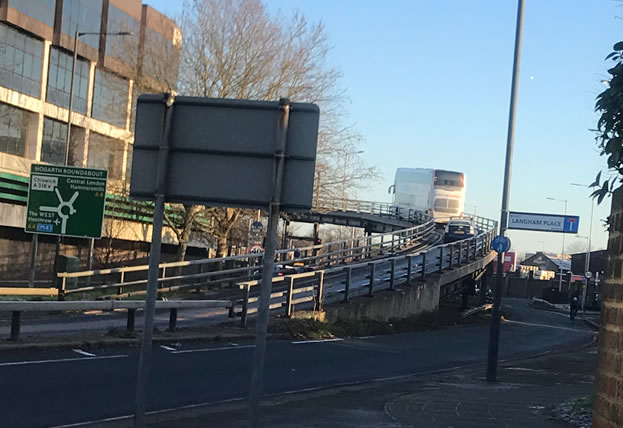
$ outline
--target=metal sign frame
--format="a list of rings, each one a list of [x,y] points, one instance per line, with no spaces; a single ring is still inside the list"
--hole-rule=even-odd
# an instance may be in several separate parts
[[[176,97],[171,119],[171,131],[167,145],[168,155],[165,192],[165,201],[188,204],[266,209],[272,198],[275,179],[275,142],[277,134],[274,124],[284,119],[278,102],[205,98],[199,97]],[[281,211],[308,211],[312,204],[319,117],[319,108],[314,103],[291,103],[284,152],[279,154],[284,162],[284,174]],[[162,137],[161,132],[164,126],[165,106],[160,95],[142,95],[138,98],[130,194],[133,198],[153,200],[156,193],[156,166]]]
[[[319,111],[317,105],[292,103],[286,98],[273,102],[182,97],[177,98],[172,94],[142,95],[138,101],[131,184],[131,197],[155,200],[144,318],[144,332],[141,339],[135,403],[135,427],[145,426],[146,397],[151,364],[152,338],[157,290],[165,201],[207,205],[222,205],[235,207],[269,209],[257,321],[256,344],[254,351],[249,400],[249,426],[257,427],[259,404],[262,396],[268,320],[278,225],[281,212],[311,209],[318,133]],[[234,181],[221,178],[215,182],[192,182],[198,178],[210,177],[212,167],[220,174],[226,167],[234,171]],[[254,179],[247,183],[235,174]],[[205,135],[213,139],[206,142]]]

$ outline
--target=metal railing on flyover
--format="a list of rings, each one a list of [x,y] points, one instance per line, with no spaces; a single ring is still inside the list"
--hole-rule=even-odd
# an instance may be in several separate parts
[[[110,300],[106,301],[79,301],[57,302],[27,302],[23,301],[9,302],[0,302],[0,312],[12,312],[10,340],[19,340],[21,325],[21,312],[75,311],[98,310],[112,311],[120,309],[127,310],[127,318],[126,329],[130,332],[134,331],[136,310],[144,308],[145,302],[141,300],[132,301],[128,300],[120,301]],[[166,301],[156,301],[156,309],[170,309],[169,324],[169,331],[176,331],[178,309],[196,308],[205,309],[209,308],[224,309],[228,310],[230,318],[234,316],[233,309],[233,304],[231,300],[170,300]]]
[[[471,217],[479,230],[479,234],[471,238],[432,247],[418,252],[318,271],[273,278],[274,290],[271,295],[270,309],[283,309],[284,315],[289,316],[293,313],[297,305],[302,309],[322,310],[324,303],[347,302],[353,297],[362,295],[373,296],[375,292],[386,289],[393,289],[399,281],[410,285],[413,280],[425,280],[428,275],[436,274],[478,259],[485,256],[491,252],[491,243],[496,232],[497,222],[477,217]],[[253,287],[259,284],[258,279],[239,283],[239,287],[243,292],[243,298],[236,302],[236,312],[241,316],[241,325],[245,326],[249,315],[258,312],[258,297],[252,293]]]
[[[297,269],[316,268],[325,268],[372,258],[407,249],[417,245],[425,245],[435,231],[435,222],[428,216],[424,215],[425,223],[402,230],[299,248],[277,250],[276,261],[279,265],[287,266],[298,265]],[[234,285],[239,282],[260,277],[264,253],[257,253],[228,257],[165,263],[159,265],[159,293],[168,293],[186,288],[214,287],[224,284]],[[79,293],[101,293],[98,297],[121,298],[145,294],[148,265],[141,265],[79,272],[62,272],[58,274],[60,280],[58,296],[60,300],[69,295]],[[299,253],[300,257],[294,257],[295,252]]]
[[[384,202],[364,201],[349,199],[318,199],[315,203],[313,211],[318,212],[329,212],[333,211],[340,212],[350,212],[370,214],[382,217],[396,217],[396,219],[413,222],[424,223],[430,220],[430,216],[424,212],[412,209],[407,209],[395,206],[389,203]]]

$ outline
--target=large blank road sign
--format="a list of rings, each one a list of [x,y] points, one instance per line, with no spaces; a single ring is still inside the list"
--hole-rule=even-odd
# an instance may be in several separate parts
[[[516,212],[510,212],[509,217],[508,228],[511,229],[538,231],[566,233],[578,234],[579,222],[579,217],[577,216],[532,213]]]
[[[106,194],[107,170],[33,164],[31,168],[25,232],[78,237],[101,238]]]
[[[280,113],[279,102],[273,102],[186,97],[176,97],[173,106],[166,185],[166,200],[170,202],[232,206],[265,209],[272,199],[275,168],[275,150]],[[283,211],[306,210],[311,208],[320,109],[314,104],[292,103],[288,126],[281,205]],[[153,199],[155,194],[158,153],[161,142],[165,107],[162,95],[141,95],[138,100],[131,182],[131,196],[141,199]]]

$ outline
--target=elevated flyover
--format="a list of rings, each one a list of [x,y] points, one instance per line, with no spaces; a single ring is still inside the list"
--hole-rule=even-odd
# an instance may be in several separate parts
[[[285,213],[283,217],[289,221],[303,222],[321,224],[329,224],[362,228],[368,233],[384,233],[408,228],[414,225],[423,224],[430,220],[429,216],[421,212],[414,210],[399,209],[386,202],[361,201],[346,199],[316,201],[315,206],[310,212]]]

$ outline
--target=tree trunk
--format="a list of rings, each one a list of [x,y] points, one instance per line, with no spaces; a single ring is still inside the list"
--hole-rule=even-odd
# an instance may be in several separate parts
[[[218,242],[217,257],[225,257],[227,256],[228,244],[228,233],[220,236],[219,235]]]
[[[184,261],[188,246],[188,239],[181,241],[178,246],[176,254],[176,261]]]

